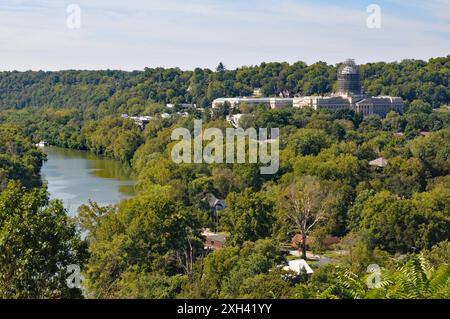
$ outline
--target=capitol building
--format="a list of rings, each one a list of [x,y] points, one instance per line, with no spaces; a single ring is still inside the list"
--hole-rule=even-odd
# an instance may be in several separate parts
[[[280,108],[290,106],[301,108],[311,108],[315,110],[325,110],[334,111],[346,109],[353,110],[361,113],[365,116],[376,114],[383,118],[392,110],[402,114],[404,107],[403,101],[400,97],[382,96],[371,97],[363,94],[359,72],[354,60],[349,59],[340,66],[337,77],[337,92],[329,96],[303,96],[291,98],[222,98],[214,100],[212,107],[216,108],[227,103],[233,108],[239,107],[240,104],[259,105],[266,105],[272,108]]]
[[[403,101],[400,97],[382,96],[370,97],[363,94],[359,72],[354,60],[349,59],[342,64],[338,71],[338,80],[337,84],[338,88],[338,92],[330,96],[307,96],[295,98],[292,106],[301,108],[305,107],[309,107],[316,110],[323,109],[332,111],[344,109],[348,109],[360,112],[365,116],[376,114],[381,117],[385,117],[389,111],[393,110],[399,113],[403,112],[404,105]]]

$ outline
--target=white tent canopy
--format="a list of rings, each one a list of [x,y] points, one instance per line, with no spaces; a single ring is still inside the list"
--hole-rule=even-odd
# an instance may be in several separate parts
[[[307,274],[312,274],[314,271],[312,269],[304,259],[295,259],[297,260],[293,260],[289,261],[287,266],[283,267],[284,270],[290,270],[295,272],[300,275],[300,274],[305,272],[305,270]]]

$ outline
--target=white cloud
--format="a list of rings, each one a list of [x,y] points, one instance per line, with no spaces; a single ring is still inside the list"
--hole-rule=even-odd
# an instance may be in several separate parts
[[[331,5],[323,6],[289,0],[279,1],[270,0],[255,6],[244,6],[233,1],[177,0],[156,1],[130,0],[126,2],[75,0],[82,8],[82,24],[80,30],[69,30],[65,23],[67,16],[65,9],[66,4],[59,1],[9,1],[0,5],[0,69],[103,69],[107,68],[126,69],[142,69],[147,66],[214,67],[220,60],[230,67],[260,63],[264,61],[289,61],[305,60],[310,63],[321,60],[333,63],[352,56],[359,62],[408,58],[425,58],[449,54],[450,25],[438,19],[432,22],[413,19],[392,12],[383,11],[382,29],[367,29],[366,24],[367,14],[364,7],[343,8]]]

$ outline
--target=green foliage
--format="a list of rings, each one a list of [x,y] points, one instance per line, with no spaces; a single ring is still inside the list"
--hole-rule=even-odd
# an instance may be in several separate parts
[[[234,96],[247,96],[252,93],[253,88],[260,88],[264,95],[273,96],[284,90],[305,95],[331,93],[336,77],[336,67],[320,62],[307,66],[303,61],[292,64],[284,63],[263,63],[258,66],[242,67],[235,70],[228,70],[221,63],[215,71],[197,68],[193,71],[182,71],[177,68],[147,68],[143,71],[126,72],[122,71],[109,71],[0,72],[0,109],[20,109],[31,106],[36,107],[69,108],[80,107],[86,116],[94,118],[104,115],[139,112],[154,104],[192,102],[202,107],[207,106],[215,97]],[[411,110],[429,110],[424,105],[438,106],[448,104],[450,97],[448,89],[449,67],[449,56],[431,59],[427,62],[418,60],[405,60],[399,63],[370,63],[361,65],[360,70],[364,88],[369,95],[398,95],[407,101],[421,100],[422,105],[412,105]]]
[[[322,179],[336,181],[354,186],[360,181],[364,179],[366,172],[366,168],[363,162],[358,160],[358,158],[353,155],[347,154],[342,154],[336,155],[331,152],[325,150],[317,156],[310,156],[299,157],[294,160],[293,166],[295,174],[317,176]]]
[[[87,123],[85,127],[81,130],[81,134],[85,136],[87,148],[98,154],[103,154],[107,156],[115,158],[124,162],[128,162],[132,159],[135,152],[142,143],[142,136],[138,127],[133,123],[127,119],[111,118],[108,117],[99,122],[100,123],[94,122]]]
[[[127,287],[122,278],[125,273],[129,276],[141,276],[152,285],[154,278],[147,274],[161,271],[163,275],[174,275],[178,273],[191,274],[193,259],[201,245],[201,238],[199,232],[200,226],[195,215],[185,210],[169,196],[170,188],[158,186],[154,186],[145,193],[141,194],[130,200],[122,202],[117,211],[113,209],[104,211],[95,208],[83,207],[80,216],[82,225],[89,225],[89,244],[90,258],[87,264],[86,274],[90,294],[95,297],[114,297],[122,289],[141,289],[137,287]],[[161,279],[158,283],[164,284],[165,280]],[[133,275],[128,272],[139,272]]]
[[[388,164],[380,178],[381,180],[381,187],[394,193],[402,197],[411,197],[412,193],[423,191],[426,183],[427,172],[425,167],[419,159],[415,158],[405,159],[399,157],[395,157],[390,159]]]
[[[197,269],[203,275],[199,276],[193,276],[194,280],[184,288],[183,297],[196,298],[243,298],[247,297],[258,298],[265,298],[269,295],[272,298],[280,298],[284,297],[289,289],[286,283],[276,287],[273,286],[280,283],[279,276],[283,274],[278,271],[272,275],[270,273],[272,269],[283,261],[281,254],[277,246],[269,240],[261,240],[254,242],[245,242],[241,248],[237,247],[227,247],[221,250],[217,250],[206,256],[204,260],[198,260],[199,266]],[[271,279],[266,283],[270,290],[260,289],[257,290],[249,289],[263,280],[263,278]]]
[[[81,291],[77,288],[69,289],[65,280],[71,275],[67,271],[67,266],[74,264],[82,267],[85,258],[84,247],[76,230],[75,225],[69,218],[65,209],[60,201],[48,201],[48,195],[45,188],[27,191],[21,187],[20,183],[11,181],[6,188],[0,195],[0,298],[66,298],[81,297]]]
[[[110,71],[0,72],[0,176],[0,211],[6,260],[0,264],[3,295],[11,297],[80,296],[62,287],[62,268],[51,268],[57,257],[61,266],[82,251],[77,235],[60,202],[48,202],[45,190],[32,190],[41,185],[40,169],[45,155],[32,144],[42,140],[61,147],[87,150],[130,164],[138,177],[137,196],[112,207],[102,207],[93,202],[79,208],[79,223],[85,232],[90,254],[85,272],[86,296],[106,298],[381,298],[426,298],[448,296],[448,269],[441,265],[447,262],[450,223],[449,210],[449,137],[450,111],[444,105],[449,105],[449,56],[427,61],[407,60],[397,63],[368,63],[360,67],[366,94],[399,95],[407,102],[405,114],[390,112],[385,119],[348,111],[328,112],[289,108],[272,110],[262,106],[241,105],[243,127],[280,128],[280,172],[270,176],[261,176],[258,164],[175,164],[169,157],[176,142],[170,140],[173,128],[186,127],[192,132],[194,118],[203,118],[205,127],[229,128],[224,116],[238,112],[227,105],[209,112],[213,98],[228,96],[248,96],[257,88],[266,96],[276,96],[282,91],[304,95],[330,93],[336,78],[336,67],[320,62],[308,66],[304,63],[267,63],[228,71],[221,62],[215,71],[198,68],[192,71],[158,68],[132,72]],[[304,223],[304,236],[344,236],[343,256],[338,259],[342,267],[320,265],[310,279],[295,286],[278,266],[285,260],[280,246],[287,247],[293,235]],[[203,250],[202,229],[211,226],[211,208],[206,198],[211,195],[225,200],[227,209],[221,213],[218,228],[228,233],[226,248],[208,253]],[[374,261],[390,272],[380,289],[367,290],[365,267]],[[160,116],[164,111],[175,115],[170,119],[153,120],[143,130],[130,120],[121,118],[120,114]],[[423,250],[433,265],[434,271],[414,256],[397,268],[393,267],[394,253],[417,252]],[[189,117],[176,116],[174,112],[183,111],[180,103],[195,103],[206,111],[189,109]],[[389,164],[383,168],[369,166],[369,162],[379,157],[387,158]],[[43,275],[44,281],[29,282],[33,266]],[[62,255],[51,256],[46,247],[62,250]],[[6,188],[10,180],[20,181],[26,190],[13,183]],[[165,109],[165,103],[175,104],[175,109]],[[12,236],[16,225],[21,234]],[[18,274],[16,269],[25,269],[26,273]],[[58,274],[52,282],[50,273]],[[57,236],[49,229],[58,229]]]
[[[390,111],[387,115],[385,119],[383,119],[382,124],[384,130],[395,132],[401,132],[404,130],[405,124],[405,120],[401,115],[396,112],[392,111]]]
[[[359,229],[369,234],[369,240],[371,245],[378,246],[390,252],[405,252],[428,248],[441,241],[449,238],[450,220],[448,199],[450,195],[449,190],[439,187],[429,192],[419,193],[414,194],[412,199],[402,199],[386,191],[380,192],[373,196],[368,198],[362,209],[357,213],[355,210],[354,214],[360,214],[360,219]]]
[[[240,289],[240,293],[242,298],[249,299],[288,299],[292,297],[292,291],[293,289],[289,283],[283,277],[287,275],[278,269],[277,269],[268,273],[261,274],[245,279]]]
[[[254,193],[251,189],[247,189],[240,193],[232,193],[227,196],[227,207],[223,215],[221,222],[222,229],[230,234],[228,241],[232,244],[240,245],[247,241],[255,241],[259,239],[270,238],[272,231],[272,226],[275,221],[274,207],[274,203],[267,199],[260,193]]]
[[[450,259],[450,242],[447,240],[434,245],[430,250],[426,250],[423,252],[425,256],[430,263],[433,267],[437,267],[441,264],[443,263],[447,263]]]
[[[29,188],[41,186],[40,171],[45,155],[36,148],[28,139],[24,138],[19,129],[10,126],[0,125],[0,191],[5,188],[9,180],[16,180],[21,182],[25,187]]]
[[[413,156],[421,160],[430,172],[433,177],[438,176],[446,175],[450,173],[450,129],[445,129],[432,134],[427,137],[419,137],[409,142],[408,146]]]
[[[317,155],[323,148],[327,148],[331,144],[331,140],[326,133],[320,130],[310,129],[299,129],[296,134],[293,134],[288,142],[288,147],[291,146],[294,150],[296,155],[300,155],[304,156],[309,155]]]
[[[183,285],[187,282],[187,276],[181,275],[169,276],[156,273],[150,273],[142,271],[137,271],[131,270],[123,273],[118,281],[113,284],[114,286],[112,289],[115,293],[110,297],[124,299],[174,299],[181,290]]]
[[[438,268],[432,268],[422,254],[412,257],[399,267],[392,273],[386,270],[381,272],[379,287],[371,289],[367,286],[365,276],[362,279],[350,271],[344,271],[340,273],[338,283],[334,288],[337,295],[344,298],[363,299],[371,299],[375,298],[380,299],[446,299],[450,298],[450,266],[447,264],[440,264]]]

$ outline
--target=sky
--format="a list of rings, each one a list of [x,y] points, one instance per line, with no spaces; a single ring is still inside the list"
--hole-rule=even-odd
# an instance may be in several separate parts
[[[304,61],[309,64],[320,61],[334,64],[352,57],[359,63],[382,61],[399,61],[403,59],[426,59],[450,54],[450,0],[373,0],[369,1],[329,0],[304,1],[300,0],[174,0],[0,0],[0,70],[23,70],[106,69],[141,70],[147,67],[177,67],[186,70],[202,67],[214,68],[221,60],[228,69],[265,62],[289,62]],[[370,4],[376,4],[380,10],[381,20],[372,20],[377,17],[376,12],[367,10]],[[80,8],[79,20],[76,12],[67,9]]]

